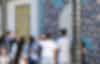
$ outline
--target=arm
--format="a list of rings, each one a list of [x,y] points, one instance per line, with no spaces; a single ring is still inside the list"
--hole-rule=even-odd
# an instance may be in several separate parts
[[[82,45],[80,45],[80,46],[81,58],[84,53],[84,49]]]
[[[59,64],[57,63],[58,55],[58,50],[56,48],[54,51],[54,64]]]
[[[39,58],[41,59],[42,49],[41,45],[40,47],[39,45],[39,52],[38,50],[39,54]]]

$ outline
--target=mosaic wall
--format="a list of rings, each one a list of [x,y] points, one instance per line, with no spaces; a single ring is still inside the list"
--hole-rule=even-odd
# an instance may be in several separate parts
[[[91,51],[89,50],[87,57],[88,55],[88,61],[89,63],[87,64],[100,64],[100,0],[81,0],[82,2],[82,16],[83,20],[82,25],[82,34],[80,35],[85,36],[86,36],[91,38],[93,42],[91,42],[94,46],[93,45],[93,50]]]
[[[42,30],[42,34],[44,32],[49,32],[55,34],[53,35],[57,35],[58,29],[59,31],[58,24],[59,22],[58,21],[59,15],[64,7],[65,4],[68,3],[68,0],[41,0],[41,3],[39,3],[43,5],[42,6],[40,5],[41,6],[40,11],[41,9],[40,14],[43,16],[41,17],[40,18],[40,22],[41,20],[40,26],[40,31],[41,29],[40,33]],[[65,3],[65,1],[66,1],[66,2]]]

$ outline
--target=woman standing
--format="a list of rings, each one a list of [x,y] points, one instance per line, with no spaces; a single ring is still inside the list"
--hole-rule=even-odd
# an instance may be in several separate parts
[[[25,41],[24,37],[19,37],[21,38],[18,38],[16,42],[18,43],[16,43],[17,47],[17,51],[15,57],[14,64],[19,64],[20,61],[18,60],[20,60],[23,47],[23,46],[25,42]]]
[[[42,49],[38,42],[36,41],[34,37],[30,36],[29,41],[29,64],[39,64],[41,57],[41,51]]]

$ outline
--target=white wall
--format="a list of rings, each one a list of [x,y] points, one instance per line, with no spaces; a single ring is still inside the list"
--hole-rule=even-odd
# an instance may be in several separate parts
[[[16,31],[15,26],[15,18],[16,20],[15,16],[15,12],[16,6],[20,5],[29,4],[30,6],[31,11],[29,12],[31,12],[30,15],[31,15],[30,18],[30,33],[33,35],[37,36],[38,34],[38,26],[37,21],[38,23],[37,17],[38,13],[37,12],[38,7],[37,4],[38,6],[37,2],[39,1],[35,0],[14,0],[9,2],[8,1],[7,8],[7,18],[8,16],[7,21],[8,19],[7,28],[8,30],[16,32],[14,31]]]
[[[40,0],[30,0],[31,8],[31,17],[30,21],[32,21],[30,23],[31,27],[31,31],[30,31],[32,35],[37,36],[39,35],[39,28],[38,23],[39,25],[38,21],[39,23],[38,17],[39,19],[38,14],[39,16],[38,12],[38,8],[39,10],[38,5],[38,1]]]
[[[73,1],[69,0],[71,2],[69,4],[65,5],[65,6],[59,18],[59,28],[61,29],[66,28],[68,32],[68,36],[71,40],[72,38],[72,29],[73,31],[72,26],[73,26],[72,21],[72,2]]]
[[[30,19],[30,33],[33,35],[37,36],[39,32],[38,29],[38,0],[14,0],[9,2],[8,1],[7,8],[7,15],[8,19],[7,17],[8,22],[7,25],[7,29],[11,31],[15,31],[15,9],[17,5],[29,4],[31,8],[29,9],[31,9],[31,13],[29,14],[31,14]],[[62,12],[59,18],[59,28],[66,28],[68,30],[68,34],[69,38],[72,38],[72,25],[73,27],[72,20],[72,6],[71,2],[70,3],[70,4],[65,6],[65,7]],[[70,2],[71,0],[69,0]]]

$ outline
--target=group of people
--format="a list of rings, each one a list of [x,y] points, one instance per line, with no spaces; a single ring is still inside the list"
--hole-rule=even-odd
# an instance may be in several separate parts
[[[24,37],[16,37],[16,35],[14,33],[8,32],[2,36],[1,35],[0,42],[0,64],[71,64],[70,46],[71,44],[70,40],[67,36],[67,31],[65,30],[61,30],[60,32],[59,30],[59,35],[61,35],[57,38],[56,39],[52,38],[52,34],[50,33],[43,34],[38,37],[40,38],[36,38],[33,36],[28,36],[30,37],[25,39]]]

